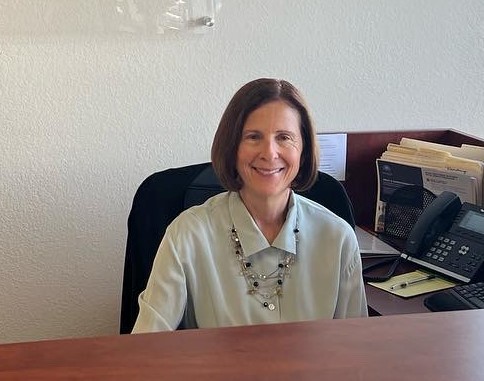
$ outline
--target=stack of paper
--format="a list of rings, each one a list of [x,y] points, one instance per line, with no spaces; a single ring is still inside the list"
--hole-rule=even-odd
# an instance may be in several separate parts
[[[479,205],[483,205],[484,195],[484,147],[465,145],[457,147],[423,141],[415,139],[402,138],[399,144],[392,143],[388,144],[387,149],[377,161],[377,199],[375,221],[375,231],[384,232],[384,219],[386,203],[393,192],[401,186],[410,185],[419,185],[437,195],[444,191],[450,191],[455,193],[460,197],[461,201]]]

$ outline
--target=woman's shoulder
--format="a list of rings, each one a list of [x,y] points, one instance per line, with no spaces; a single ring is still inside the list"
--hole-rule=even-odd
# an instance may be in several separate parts
[[[227,209],[229,192],[222,192],[222,193],[215,195],[206,200],[203,204],[199,205],[193,206],[181,212],[174,220],[172,224],[177,225],[195,224],[200,223],[204,224],[215,219],[222,216]]]
[[[330,225],[336,226],[341,228],[353,230],[346,220],[334,213],[324,206],[312,200],[300,195],[294,194],[297,201],[299,210],[302,218],[311,220],[311,222],[318,223],[322,223],[326,228]]]

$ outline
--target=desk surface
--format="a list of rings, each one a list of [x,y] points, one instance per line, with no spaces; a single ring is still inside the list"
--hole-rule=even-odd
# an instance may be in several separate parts
[[[370,315],[379,315],[383,316],[399,314],[422,313],[431,313],[424,305],[424,299],[430,295],[430,293],[416,296],[409,298],[403,298],[367,284],[366,283],[365,288]],[[419,268],[414,264],[407,261],[402,261],[397,268],[395,275],[403,274],[404,273],[414,271]],[[389,265],[387,265],[377,271],[372,273],[372,275],[382,275],[388,271]],[[369,264],[374,259],[364,259],[363,264]]]
[[[482,379],[484,372],[484,310],[465,311],[308,322],[288,324],[182,331],[163,333],[49,341],[0,345],[0,377],[1,381],[20,380],[160,380],[236,380],[318,380],[323,379],[343,381],[348,380],[419,380],[461,381]]]
[[[408,298],[403,298],[367,284],[365,286],[370,316],[383,316],[399,314],[420,313],[431,312],[424,306],[424,299],[431,294],[426,294]],[[401,260],[395,271],[394,275],[397,275],[414,271],[420,267],[410,261]],[[387,274],[392,264],[389,261],[388,263],[371,271],[368,275],[375,276],[382,276]],[[362,257],[363,261],[363,268],[376,263],[386,259],[385,257]],[[401,249],[404,245],[404,241],[395,239],[392,245]],[[371,228],[359,228],[362,230],[371,231]],[[386,241],[390,240],[387,236]],[[386,260],[392,260],[390,257]]]

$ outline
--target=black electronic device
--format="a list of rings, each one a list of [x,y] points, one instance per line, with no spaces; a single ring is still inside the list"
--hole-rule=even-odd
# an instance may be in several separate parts
[[[464,284],[458,285],[446,290],[435,293],[425,298],[424,305],[430,310],[434,312],[459,310],[478,309],[484,309],[484,282],[478,282],[476,283]]]
[[[483,279],[484,269],[484,208],[468,203],[462,203],[457,195],[451,192],[444,191],[423,211],[407,238],[405,249],[401,257],[433,271],[465,283],[474,282]]]

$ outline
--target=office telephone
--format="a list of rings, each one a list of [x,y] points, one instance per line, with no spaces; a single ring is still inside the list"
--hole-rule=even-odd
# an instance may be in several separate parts
[[[405,249],[401,257],[436,272],[466,283],[484,280],[484,208],[468,203],[462,203],[457,195],[451,192],[444,191],[423,211],[407,238]]]

